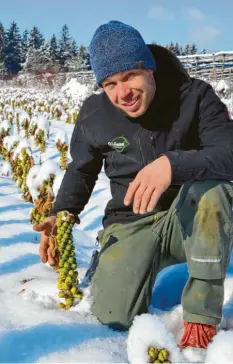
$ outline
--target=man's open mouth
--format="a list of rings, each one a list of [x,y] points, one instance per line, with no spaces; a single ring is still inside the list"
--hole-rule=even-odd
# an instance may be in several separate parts
[[[139,105],[139,101],[140,97],[138,96],[134,98],[130,101],[132,102],[122,104],[123,107],[129,111],[134,112],[132,111],[136,111],[136,110]]]

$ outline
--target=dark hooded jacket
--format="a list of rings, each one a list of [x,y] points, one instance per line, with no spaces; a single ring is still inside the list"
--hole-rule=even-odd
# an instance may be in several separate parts
[[[88,202],[103,164],[106,174],[110,180],[112,199],[107,204],[103,221],[104,227],[117,222],[125,223],[134,221],[147,215],[134,214],[131,206],[125,206],[123,202],[129,184],[143,167],[160,156],[165,155],[169,158],[172,168],[172,184],[161,197],[153,213],[168,209],[176,196],[182,184],[187,181],[212,179],[227,180],[233,180],[233,123],[229,118],[226,107],[217,96],[210,85],[201,80],[190,78],[180,62],[174,55],[160,45],[149,46],[155,58],[157,67],[154,75],[157,88],[155,97],[150,107],[144,115],[135,119],[130,118],[112,104],[104,92],[98,95],[93,95],[84,102],[72,136],[71,145],[71,155],[73,160],[69,165],[61,185],[52,214],[62,210],[67,210],[78,215]]]

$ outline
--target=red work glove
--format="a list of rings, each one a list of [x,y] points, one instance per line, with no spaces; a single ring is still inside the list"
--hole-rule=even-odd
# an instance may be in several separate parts
[[[184,348],[188,346],[202,348],[206,349],[209,343],[211,342],[213,337],[217,334],[217,330],[216,326],[204,324],[196,323],[184,322],[184,326],[185,330],[183,336],[179,345],[180,348]]]

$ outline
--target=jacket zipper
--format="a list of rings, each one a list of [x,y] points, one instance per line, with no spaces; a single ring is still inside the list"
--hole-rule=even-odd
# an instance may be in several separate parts
[[[142,162],[145,167],[147,165],[143,151],[143,148],[140,137],[141,137],[141,134],[143,138],[143,129],[141,128],[140,132],[139,132],[137,140],[138,140],[139,147],[140,153],[141,151]]]
[[[157,157],[155,145],[155,139],[153,135],[152,134],[150,138],[151,138],[152,151],[153,157],[155,160]]]

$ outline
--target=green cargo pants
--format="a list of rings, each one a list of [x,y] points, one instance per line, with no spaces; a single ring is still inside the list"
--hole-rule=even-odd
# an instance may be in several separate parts
[[[224,294],[224,281],[227,268],[229,264],[232,245],[233,216],[232,212],[233,200],[233,183],[222,181],[208,180],[187,182],[181,188],[178,195],[168,211],[161,212],[132,223],[124,224],[114,224],[99,232],[98,236],[101,244],[101,250],[98,265],[92,281],[91,293],[93,299],[92,312],[103,323],[117,329],[128,329],[136,315],[148,312],[153,287],[157,273],[165,267],[179,263],[187,262],[189,273],[189,278],[184,288],[182,296],[183,317],[185,321],[215,325],[219,324],[222,318],[222,310]]]

